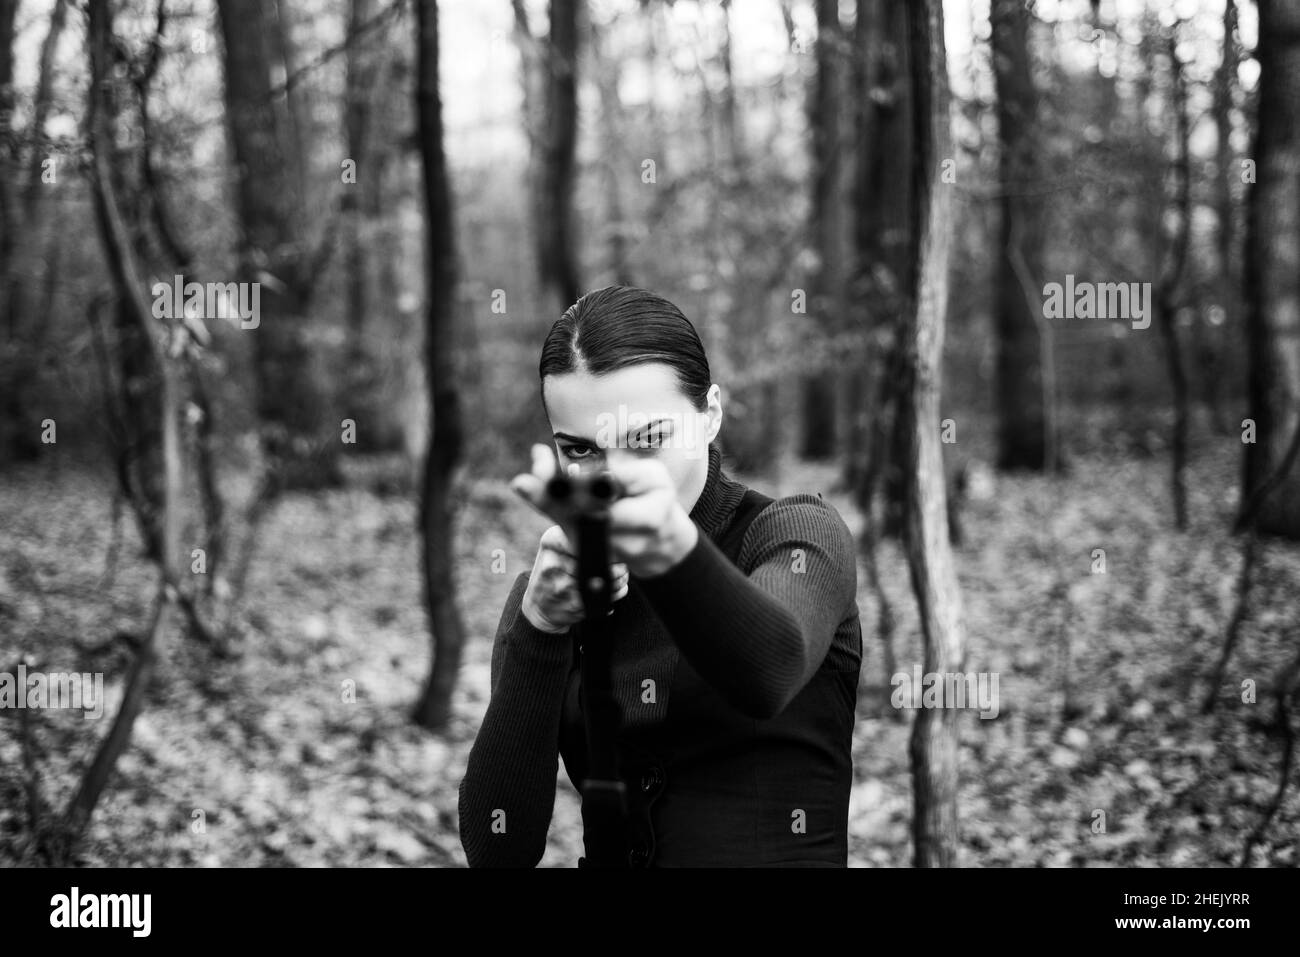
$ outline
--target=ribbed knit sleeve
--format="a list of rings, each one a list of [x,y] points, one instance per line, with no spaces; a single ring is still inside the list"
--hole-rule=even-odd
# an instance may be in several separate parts
[[[681,652],[700,676],[740,711],[762,720],[780,714],[821,665],[840,622],[856,607],[856,556],[851,534],[834,508],[811,495],[793,495],[770,504],[751,523],[737,565],[733,565],[708,537],[701,533],[697,544],[684,560],[661,576],[637,580]]]
[[[550,634],[537,630],[520,611],[528,581],[527,573],[519,575],[505,604],[493,646],[490,701],[468,759],[466,772],[459,789],[459,830],[470,867],[535,867],[543,855],[554,803],[558,761],[559,730],[568,674],[572,664],[572,642],[569,634]]]

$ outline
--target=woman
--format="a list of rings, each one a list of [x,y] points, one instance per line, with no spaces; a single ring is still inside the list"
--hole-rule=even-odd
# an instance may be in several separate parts
[[[838,513],[815,495],[799,494],[772,501],[723,474],[716,440],[722,423],[722,401],[694,326],[668,301],[644,290],[614,285],[582,296],[550,329],[540,360],[541,391],[561,467],[611,472],[622,492],[609,511],[613,610],[607,619],[612,640],[612,689],[618,710],[617,752],[629,807],[629,866],[846,866],[852,735],[861,652],[854,541]],[[533,473],[516,477],[512,487],[541,511],[561,522],[543,533],[531,574],[520,576],[506,602],[491,657],[491,698],[460,789],[460,835],[470,866],[535,866],[542,856],[553,807],[558,755],[580,792],[586,756],[578,677],[583,615],[567,513],[545,493],[554,462],[546,446],[535,446]]]

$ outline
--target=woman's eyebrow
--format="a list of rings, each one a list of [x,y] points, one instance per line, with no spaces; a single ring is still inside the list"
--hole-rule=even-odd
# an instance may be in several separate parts
[[[647,423],[633,430],[629,430],[629,434],[635,434],[665,425],[666,424],[671,425],[672,421],[671,417],[664,417]]]
[[[592,440],[575,436],[562,432],[553,432],[553,438],[565,440],[578,444],[589,445],[594,445]]]
[[[635,440],[639,440],[643,437],[657,434],[661,436],[672,431],[672,417],[665,417],[646,424],[634,429],[630,429],[624,439],[630,445]]]

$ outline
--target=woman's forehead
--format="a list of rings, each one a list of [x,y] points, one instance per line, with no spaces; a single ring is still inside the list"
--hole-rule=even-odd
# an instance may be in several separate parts
[[[574,431],[568,427],[591,427],[598,416],[611,414],[643,417],[681,412],[690,406],[690,400],[682,393],[679,381],[672,367],[664,363],[642,363],[601,374],[593,374],[585,370],[547,376],[543,383],[546,406],[555,431]]]

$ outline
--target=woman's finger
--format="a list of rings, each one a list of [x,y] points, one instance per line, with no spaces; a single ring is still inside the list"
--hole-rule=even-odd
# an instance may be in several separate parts
[[[544,571],[545,579],[552,588],[557,589],[576,583],[576,563],[571,559],[566,559],[561,556],[555,556]]]
[[[543,444],[535,443],[530,448],[532,474],[544,483],[554,476],[557,468],[557,464],[553,450]]]
[[[564,550],[562,545],[548,543],[541,546],[548,554],[547,561],[548,566],[558,566],[564,569],[568,574],[576,574],[577,568],[577,560],[575,556]]]
[[[530,448],[531,464],[530,472],[516,475],[510,484],[511,489],[521,496],[542,514],[546,514],[544,504],[547,498],[546,485],[558,470],[554,451],[541,443],[535,443]]]
[[[576,557],[570,542],[570,538],[561,525],[553,525],[544,532],[540,540],[541,546],[551,551],[571,557]]]
[[[546,495],[545,491],[546,485],[545,481],[530,473],[522,473],[514,477],[510,483],[510,488],[540,513],[546,514],[543,505]]]

